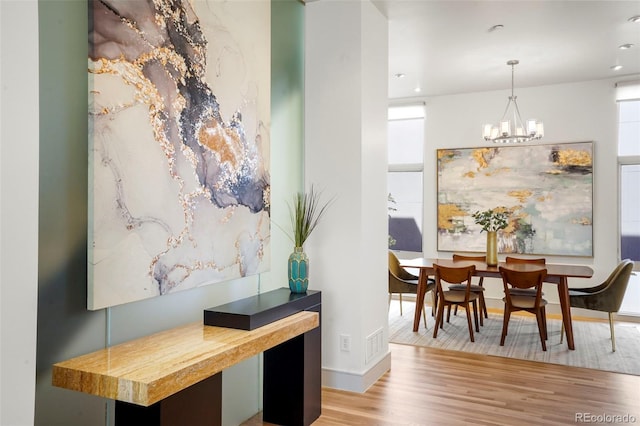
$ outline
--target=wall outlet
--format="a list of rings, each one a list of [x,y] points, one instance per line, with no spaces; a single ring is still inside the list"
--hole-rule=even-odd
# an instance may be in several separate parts
[[[368,336],[367,337],[365,343],[365,364],[367,364],[375,358],[376,358],[381,351],[383,346],[383,332],[382,327]]]
[[[351,335],[341,334],[340,337],[340,349],[341,351],[350,352],[351,348]]]

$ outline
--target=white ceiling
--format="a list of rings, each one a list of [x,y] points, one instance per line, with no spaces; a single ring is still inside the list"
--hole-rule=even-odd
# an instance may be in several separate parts
[[[511,88],[511,68],[506,64],[508,60],[517,59],[521,63],[515,67],[515,88],[533,86],[628,76],[640,74],[640,23],[629,22],[629,18],[640,13],[640,0],[608,1],[513,1],[401,0],[372,0],[389,20],[389,98],[394,99],[504,89]],[[619,50],[618,45],[632,43],[634,47],[627,50]],[[502,24],[502,30],[489,31],[491,26]],[[610,67],[617,64],[624,66],[620,71],[613,71]],[[406,77],[399,79],[393,76],[402,72]],[[421,88],[420,94],[413,91],[417,87]]]

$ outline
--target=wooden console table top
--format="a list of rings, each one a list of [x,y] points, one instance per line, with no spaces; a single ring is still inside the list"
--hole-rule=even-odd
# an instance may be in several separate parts
[[[149,406],[202,380],[212,376],[229,367],[319,326],[319,313],[303,311],[250,331],[204,325],[200,322],[186,325],[130,341],[54,364],[51,383],[55,386],[144,406]]]

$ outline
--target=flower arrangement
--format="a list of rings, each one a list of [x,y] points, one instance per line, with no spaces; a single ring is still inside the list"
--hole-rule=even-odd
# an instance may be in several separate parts
[[[308,193],[296,193],[293,200],[293,205],[289,205],[290,217],[293,230],[293,238],[295,247],[302,247],[305,242],[317,225],[331,203],[332,199],[322,204],[320,203],[321,193],[317,192],[312,185]]]
[[[508,225],[508,215],[505,211],[505,207],[498,208],[481,211],[477,211],[472,214],[476,224],[483,226],[481,231],[494,232],[506,228]]]

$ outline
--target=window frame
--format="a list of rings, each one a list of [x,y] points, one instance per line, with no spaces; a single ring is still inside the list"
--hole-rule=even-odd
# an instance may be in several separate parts
[[[630,102],[636,103],[640,105],[640,80],[634,81],[620,82],[616,84],[617,124],[618,133],[617,134],[617,160],[618,194],[618,258],[622,257],[622,199],[623,195],[622,180],[622,167],[631,165],[640,166],[640,153],[628,155],[620,155],[621,134],[620,129],[622,123],[621,118],[621,105]],[[640,271],[640,262],[634,262],[634,271]]]
[[[424,151],[425,143],[424,139],[426,123],[426,113],[424,103],[417,103],[419,104],[390,105],[388,109],[388,123],[400,120],[406,121],[411,120],[422,120],[422,161],[415,163],[393,163],[387,162],[388,166],[387,175],[390,173],[421,173],[420,209],[421,213],[419,219],[422,236],[420,253],[424,252],[425,217],[424,188],[425,184],[424,163],[425,152]],[[391,245],[390,250],[396,250]],[[394,195],[388,190],[388,194]]]

